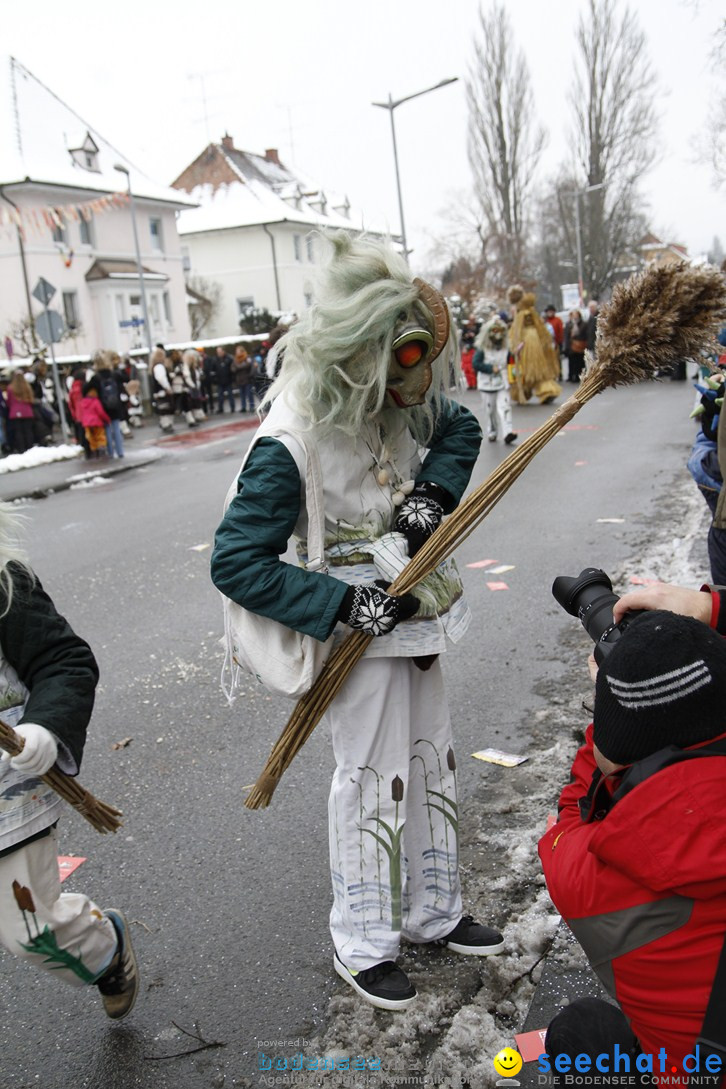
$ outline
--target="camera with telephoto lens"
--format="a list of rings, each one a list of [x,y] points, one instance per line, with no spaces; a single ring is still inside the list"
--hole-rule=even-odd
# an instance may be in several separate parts
[[[587,633],[596,644],[594,655],[599,666],[611,650],[615,642],[620,638],[633,614],[629,614],[617,625],[614,620],[613,607],[619,596],[613,593],[611,580],[602,569],[586,568],[576,577],[560,576],[555,579],[552,588],[553,595],[560,606],[571,615],[579,617]]]

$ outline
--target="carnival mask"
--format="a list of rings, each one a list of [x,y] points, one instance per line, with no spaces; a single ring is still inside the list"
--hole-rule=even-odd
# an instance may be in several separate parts
[[[506,327],[500,323],[494,323],[490,328],[488,334],[488,339],[491,347],[497,349],[501,348],[504,343],[507,332]]]
[[[420,298],[432,313],[434,320],[433,334],[419,322],[404,319],[405,323],[397,331],[392,344],[392,352],[386,384],[387,393],[398,408],[408,408],[423,404],[432,381],[432,364],[444,348],[449,336],[449,314],[444,299],[436,289],[419,279],[414,279],[414,284],[418,289]]]

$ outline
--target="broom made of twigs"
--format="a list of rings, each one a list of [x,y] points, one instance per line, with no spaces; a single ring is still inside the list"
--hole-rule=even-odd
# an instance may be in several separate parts
[[[121,825],[121,811],[101,801],[85,789],[73,778],[54,767],[38,778],[50,786],[66,801],[91,823],[96,830],[102,833],[116,832]],[[24,747],[24,739],[7,723],[0,719],[0,747],[12,756],[18,755]]]
[[[712,349],[716,331],[726,318],[726,281],[716,268],[694,268],[681,263],[647,269],[614,288],[611,302],[603,306],[598,320],[597,355],[576,391],[552,416],[517,448],[445,520],[394,581],[388,591],[394,595],[409,592],[457,548],[495,506],[534,457],[576,414],[580,408],[604,389],[652,378],[657,370]],[[249,809],[266,808],[281,777],[327,709],[373,637],[354,631],[333,651],[311,690],[300,699],[244,804]]]

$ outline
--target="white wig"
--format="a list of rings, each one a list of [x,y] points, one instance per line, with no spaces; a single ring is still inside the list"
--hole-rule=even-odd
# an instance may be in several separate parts
[[[5,607],[0,615],[5,615],[10,609],[13,592],[13,583],[12,572],[7,565],[14,563],[23,567],[31,573],[24,550],[20,546],[18,540],[21,527],[25,517],[17,513],[10,504],[0,503],[0,591],[5,599]]]
[[[404,260],[388,244],[339,231],[325,236],[332,246],[332,254],[318,277],[313,305],[278,343],[285,356],[282,369],[269,394],[269,400],[285,392],[297,410],[314,424],[337,428],[351,435],[358,434],[365,421],[393,413],[408,412],[412,433],[423,443],[431,436],[435,406],[441,401],[445,370],[456,341],[452,338],[433,364],[433,379],[424,405],[405,410],[386,406],[386,382],[391,359],[391,347],[396,328],[403,321],[415,320],[434,333],[434,317],[423,301]]]

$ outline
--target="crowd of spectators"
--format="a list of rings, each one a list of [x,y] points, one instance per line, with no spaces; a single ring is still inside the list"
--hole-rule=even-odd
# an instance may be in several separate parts
[[[286,330],[283,326],[274,328],[264,340],[251,342],[249,348],[238,344],[229,351],[227,346],[189,348],[183,351],[157,344],[150,356],[147,382],[142,382],[144,367],[114,351],[99,350],[89,362],[59,368],[60,405],[51,369],[45,359],[38,355],[28,366],[10,366],[0,373],[0,455],[21,454],[36,446],[56,445],[61,439],[61,416],[72,441],[83,447],[86,458],[125,457],[124,444],[144,422],[144,416],[153,413],[162,431],[173,431],[175,426],[196,427],[209,416],[226,411],[254,414],[279,369],[279,358],[274,347]]]

